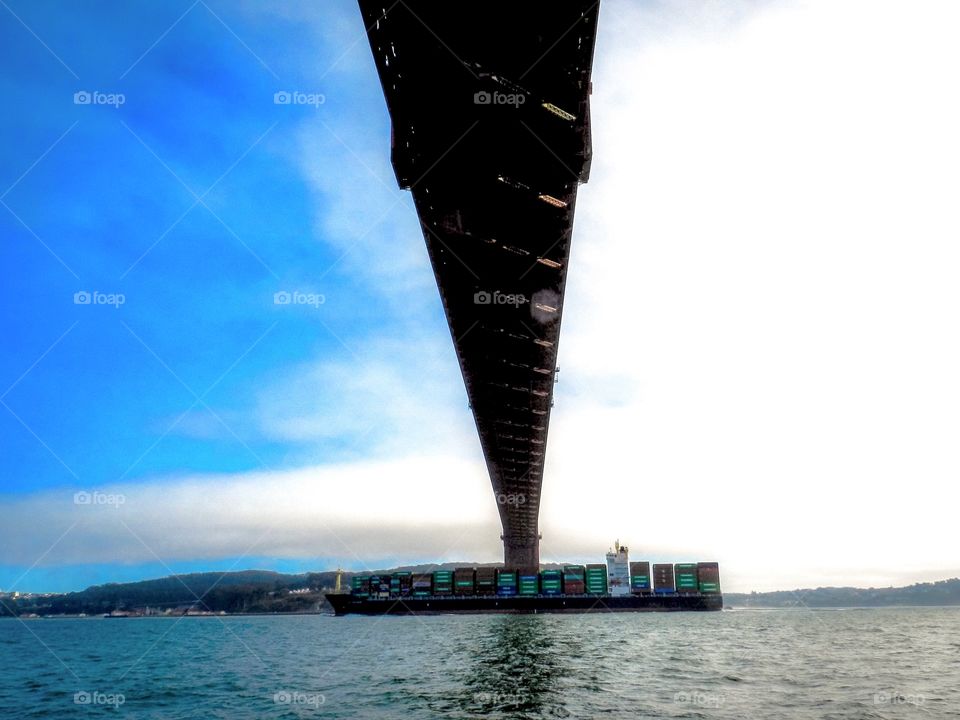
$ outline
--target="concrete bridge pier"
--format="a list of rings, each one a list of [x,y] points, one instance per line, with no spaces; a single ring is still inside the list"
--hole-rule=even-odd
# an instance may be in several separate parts
[[[537,532],[532,535],[526,534],[501,535],[504,545],[504,568],[517,569],[524,571],[539,572],[539,545],[540,537]]]

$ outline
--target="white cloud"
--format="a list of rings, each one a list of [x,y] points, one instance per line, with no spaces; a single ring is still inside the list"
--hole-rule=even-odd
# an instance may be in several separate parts
[[[437,454],[307,468],[294,471],[187,477],[146,484],[137,483],[84,489],[103,500],[77,505],[73,489],[47,492],[0,503],[0,543],[4,548],[4,563],[30,565],[39,559],[42,566],[105,562],[131,563],[226,557],[238,555],[308,558],[342,557],[345,566],[363,567],[364,558],[393,556],[399,563],[410,557],[432,558],[446,549],[447,557],[489,557],[497,551],[497,517],[492,495],[481,468],[463,460]],[[122,502],[108,504],[107,497],[122,498]]]
[[[401,457],[410,452],[429,452],[434,454],[479,449],[453,350],[446,338],[413,340],[409,337],[403,341],[386,339],[362,343],[355,352],[345,350],[337,357],[301,364],[263,388],[258,399],[259,422],[264,436],[277,441],[304,443],[346,443],[366,457]]]
[[[594,172],[580,199],[567,298],[558,400],[552,425],[544,529],[565,527],[570,513],[580,513],[579,527],[615,528],[635,546],[716,555],[745,588],[779,587],[823,576],[893,581],[925,568],[932,578],[957,568],[950,528],[957,501],[960,338],[955,331],[960,313],[960,222],[954,208],[960,189],[960,99],[949,90],[960,53],[950,34],[960,15],[952,3],[805,2],[769,4],[730,23],[717,23],[711,3],[685,3],[677,13],[660,4],[645,10],[611,3],[605,6],[594,84]],[[628,392],[619,406],[605,401],[620,382]],[[629,35],[656,17],[663,32]]]

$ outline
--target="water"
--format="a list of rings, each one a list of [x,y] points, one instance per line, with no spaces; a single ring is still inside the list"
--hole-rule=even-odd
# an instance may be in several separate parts
[[[892,608],[855,610],[750,610],[730,612],[549,616],[326,617],[321,616],[194,618],[0,620],[0,713],[3,717],[46,718],[134,717],[139,718],[632,718],[829,719],[960,718],[960,608]]]

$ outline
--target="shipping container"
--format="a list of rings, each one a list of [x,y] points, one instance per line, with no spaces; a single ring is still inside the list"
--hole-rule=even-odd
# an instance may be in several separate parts
[[[360,575],[356,575],[352,577],[351,584],[351,591],[354,596],[365,598],[370,596],[370,576]]]
[[[473,568],[457,568],[454,572],[454,593],[458,595],[475,595],[475,572]]]
[[[519,572],[518,587],[518,594],[523,595],[537,595],[539,592],[539,578],[537,573]]]
[[[694,593],[698,592],[698,567],[696,563],[679,563],[674,565],[675,588],[678,593]]]
[[[585,567],[582,565],[566,565],[563,569],[563,574],[565,579],[584,580],[585,576]]]
[[[476,581],[476,593],[479,595],[492,595],[496,593],[496,568],[478,568],[475,575]]]
[[[510,570],[502,569],[497,571],[497,595],[516,595],[518,582],[517,578],[518,574],[516,570]]]
[[[412,574],[408,571],[397,571],[391,576],[390,583],[390,591],[391,595],[399,597],[405,597],[411,595]]]
[[[429,596],[433,594],[433,574],[425,573],[423,574],[414,574],[412,580],[412,595],[418,597]]]
[[[370,575],[370,596],[376,598],[384,598],[389,597],[390,591],[390,575]]]
[[[586,590],[587,594],[599,594],[604,595],[608,593],[607,576],[607,569],[606,564],[586,564],[585,580]]]
[[[447,570],[438,570],[433,573],[433,595],[448,595],[453,593],[453,571]]]
[[[583,594],[586,592],[585,583],[585,570],[584,566],[578,565],[566,565],[563,570],[563,594]]]
[[[672,564],[658,564],[653,564],[653,569],[654,589],[656,593],[675,593],[674,569]]]
[[[720,584],[719,567],[718,562],[702,562],[697,564],[698,583],[700,592],[706,594],[721,594]]]
[[[648,594],[652,592],[652,585],[650,573],[650,563],[646,561],[640,562],[630,562],[630,585],[632,594]]]
[[[540,590],[543,595],[559,595],[562,591],[562,572],[559,570],[545,570],[540,573]]]

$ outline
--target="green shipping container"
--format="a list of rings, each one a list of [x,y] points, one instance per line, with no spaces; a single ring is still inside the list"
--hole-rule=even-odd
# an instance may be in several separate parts
[[[453,590],[453,571],[435,571],[433,575],[433,590],[435,595],[451,594]]]
[[[538,576],[535,574],[521,574],[519,577],[519,594],[524,595],[535,595],[539,593],[538,580]]]
[[[497,589],[496,591],[498,595],[515,595],[517,592],[517,571],[509,570],[498,570],[496,575],[497,579]]]
[[[370,576],[362,576],[358,575],[351,578],[351,593],[358,597],[368,597],[370,590]]]
[[[558,570],[547,570],[541,572],[540,577],[541,594],[553,595],[560,594],[562,586],[562,573]]]
[[[556,571],[548,573],[547,572],[541,573],[541,583],[549,583],[559,585],[561,582],[561,575],[559,571]]]
[[[675,582],[676,592],[694,593],[698,592],[698,571],[696,563],[679,563],[674,566]]]
[[[586,567],[585,578],[586,592],[589,594],[606,594],[608,591],[606,565],[600,564],[588,564]]]

